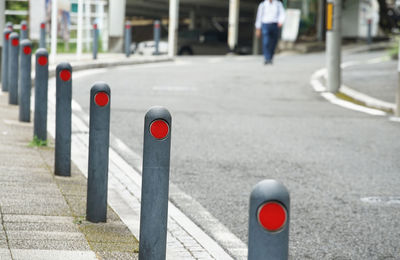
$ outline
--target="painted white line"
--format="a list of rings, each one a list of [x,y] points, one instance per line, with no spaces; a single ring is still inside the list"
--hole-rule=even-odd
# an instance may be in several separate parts
[[[321,93],[321,95],[326,99],[333,104],[338,105],[345,108],[365,113],[372,115],[379,116],[384,116],[388,115],[384,112],[380,110],[369,108],[346,101],[338,98],[333,94],[328,92]]]
[[[380,110],[369,108],[352,103],[338,98],[333,94],[328,92],[326,92],[326,86],[323,85],[320,81],[322,76],[326,75],[326,69],[321,69],[317,71],[312,75],[310,82],[311,85],[315,91],[320,93],[320,95],[330,102],[330,103],[341,106],[348,109],[365,113],[372,115],[380,116],[384,116],[388,114]]]
[[[400,122],[400,117],[395,117],[394,115],[393,117],[389,117],[389,120],[393,122]]]
[[[110,160],[109,165],[109,203],[135,236],[139,239],[139,232],[141,185],[141,176],[139,172],[132,167],[141,170],[141,157],[132,151],[120,140],[111,135],[111,142],[124,152],[127,152],[134,157],[133,167],[126,162],[112,147],[109,151]],[[167,255],[169,259],[183,259],[196,258],[196,254],[208,255],[207,259],[232,259],[232,257],[215,241],[185,215],[173,204],[169,201],[168,238]],[[74,113],[84,114],[79,104],[74,101],[74,112],[72,116],[73,131],[72,140],[72,160],[85,175],[87,175],[88,153],[88,128],[86,119],[82,120]],[[224,235],[222,239],[230,243],[229,252],[241,253],[234,256],[238,259],[245,259],[247,255],[247,248],[245,244],[214,218],[204,209],[199,209],[199,213],[206,215],[216,224],[215,229]],[[54,138],[55,132],[55,83],[53,79],[52,84],[49,83],[49,110],[48,131]],[[194,201],[192,198],[180,191],[173,184],[171,189],[178,192]],[[88,74],[88,72],[83,73],[77,72],[75,78]],[[193,247],[193,251],[189,250]]]
[[[391,110],[395,111],[395,104],[377,99],[360,92],[359,92],[344,85],[342,85],[340,89],[340,92],[357,100],[361,101],[367,105],[367,106],[376,108],[380,109]]]
[[[400,197],[365,197],[360,199],[362,202],[370,204],[376,204],[393,205],[400,205]]]

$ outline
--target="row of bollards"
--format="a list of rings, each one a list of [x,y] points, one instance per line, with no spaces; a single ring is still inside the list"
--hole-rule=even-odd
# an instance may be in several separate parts
[[[162,107],[153,107],[145,114],[144,127],[143,158],[140,229],[139,260],[166,259],[166,254],[170,160],[172,117],[168,110]],[[290,198],[287,189],[279,182],[272,180],[265,180],[255,186],[250,197],[248,249],[248,259],[252,260],[267,259],[288,259],[290,207]],[[95,83],[91,89],[90,98],[89,147],[86,219],[94,223],[107,221],[107,199],[110,125],[111,91],[107,83]],[[19,104],[19,121],[30,122],[31,69],[32,43],[21,34],[21,39],[18,34],[7,28],[4,32],[5,44],[2,61],[2,72],[9,76],[3,77],[3,91],[9,91],[9,104]],[[56,125],[54,174],[61,176],[71,176],[72,76],[72,66],[68,63],[60,63],[56,69]],[[48,51],[42,47],[35,52],[35,89],[34,136],[41,140],[47,140],[47,98],[49,74]],[[97,27],[94,26],[94,39],[98,37]],[[96,58],[97,50],[94,45],[93,57]],[[159,31],[155,25],[155,39]],[[155,55],[159,52],[157,47]]]

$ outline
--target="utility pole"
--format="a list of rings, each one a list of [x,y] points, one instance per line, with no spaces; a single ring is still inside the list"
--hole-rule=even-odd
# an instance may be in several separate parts
[[[326,46],[327,78],[328,91],[332,93],[336,93],[339,91],[341,84],[341,70],[340,66],[341,62],[341,20],[342,0],[328,0],[326,7],[327,16],[326,27],[327,31],[326,35],[327,39]]]

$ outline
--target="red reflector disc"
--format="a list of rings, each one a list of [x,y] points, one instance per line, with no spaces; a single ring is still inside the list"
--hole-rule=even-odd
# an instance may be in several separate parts
[[[97,29],[97,24],[94,24],[93,27],[93,29]]]
[[[169,132],[169,127],[168,123],[163,120],[159,119],[154,121],[153,121],[150,126],[150,131],[152,136],[157,139],[165,139]]]
[[[12,45],[14,46],[18,46],[19,44],[19,40],[17,38],[13,38],[15,39],[12,39]]]
[[[25,24],[21,26],[21,29],[25,31],[26,29],[27,31],[27,24],[26,26]]]
[[[66,70],[62,70],[60,73],[60,76],[61,80],[65,81],[69,81],[71,77],[71,73],[70,71],[65,69]]]
[[[125,27],[126,29],[130,29],[131,26],[130,25],[126,25]]]
[[[27,55],[31,54],[32,50],[30,46],[25,46],[23,50],[26,55]]]
[[[258,211],[258,220],[262,227],[264,227],[267,231],[274,232],[278,231],[282,229],[286,223],[287,219],[287,214],[286,210],[280,203],[274,202],[267,202],[260,207]]]
[[[38,59],[38,61],[39,65],[43,66],[47,65],[48,60],[46,56],[40,56]]]
[[[46,27],[46,24],[45,23],[41,23],[40,27],[43,29],[47,28]]]
[[[9,40],[10,37],[10,33],[8,33],[5,35],[5,39],[8,40]]]
[[[97,105],[102,107],[107,105],[109,102],[109,97],[107,93],[105,92],[98,92],[95,96],[94,98]]]

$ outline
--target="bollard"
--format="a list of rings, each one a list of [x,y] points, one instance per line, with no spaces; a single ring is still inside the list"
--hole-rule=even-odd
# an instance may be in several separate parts
[[[131,24],[128,20],[125,25],[125,51],[126,57],[129,57],[131,53],[130,48],[131,43],[132,39],[131,30]]]
[[[13,31],[13,23],[11,22],[7,22],[6,24],[6,28],[11,29],[9,30]]]
[[[7,81],[9,92],[9,104],[18,105],[18,78],[19,72],[18,74],[19,65],[18,67],[19,59],[19,37],[18,33],[14,32],[10,34],[10,38],[8,62],[9,62],[8,69],[8,77]]]
[[[98,39],[99,33],[97,24],[94,24],[93,27],[93,59],[95,60],[97,59],[98,47]]]
[[[91,88],[90,103],[90,118],[89,141],[89,152],[88,175],[87,198],[87,205],[86,218],[87,220],[95,223],[100,222],[106,222],[107,216],[107,200],[108,178],[109,144],[110,120],[110,89],[108,85],[104,83],[97,83]]]
[[[154,23],[154,35],[155,47],[155,51],[154,55],[159,55],[159,45],[161,34],[160,21],[158,20],[157,19]]]
[[[2,75],[1,79],[2,81],[2,90],[3,92],[7,92],[8,90],[8,74],[9,58],[8,60],[9,52],[9,41],[10,35],[12,31],[8,28],[5,28],[3,34],[3,39],[2,58],[2,67],[1,65]]]
[[[72,111],[71,107],[72,93],[72,66],[68,63],[60,63],[56,69],[56,122],[55,155],[55,174],[61,176],[71,176],[71,121]]]
[[[40,37],[39,48],[46,48],[46,23],[44,22],[43,21],[40,25]]]
[[[166,255],[167,221],[168,213],[169,168],[170,164],[171,128],[171,115],[167,109],[160,107],[153,107],[146,113],[144,129],[143,159],[141,205],[140,227],[139,260],[165,259]]]
[[[283,260],[288,259],[289,231],[290,209],[290,198],[289,193],[285,186],[279,182],[274,180],[263,180],[253,187],[250,198],[249,223],[248,248],[248,260],[257,260],[272,259]]]
[[[40,140],[45,141],[47,140],[47,108],[48,86],[48,79],[49,75],[48,64],[48,53],[46,49],[42,48],[36,51],[35,81],[35,99],[34,122],[34,137]]]
[[[28,39],[28,26],[26,21],[25,20],[21,22],[20,27],[21,28],[20,33],[20,41],[25,40],[23,39]]]
[[[26,39],[21,42],[20,63],[18,88],[19,96],[19,121],[24,122],[30,122],[30,104],[32,83],[31,74],[31,65],[32,43],[30,40]]]
[[[367,41],[368,45],[372,44],[372,19],[368,19],[367,22],[368,29],[367,34]]]

